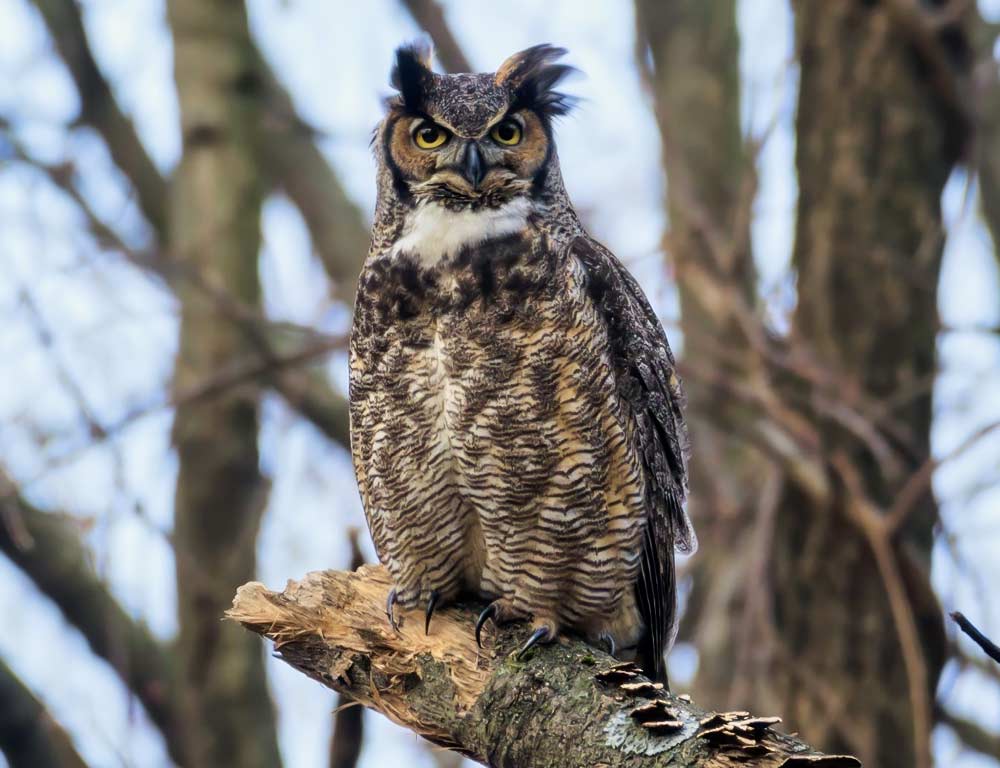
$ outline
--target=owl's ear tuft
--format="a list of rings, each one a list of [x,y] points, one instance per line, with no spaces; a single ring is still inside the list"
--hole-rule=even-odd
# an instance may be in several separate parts
[[[432,75],[431,66],[431,46],[425,36],[399,47],[396,51],[396,61],[390,77],[390,84],[401,93],[403,105],[410,111],[421,111],[424,98],[424,91]]]
[[[496,72],[495,81],[499,85],[508,87],[514,94],[514,108],[531,108],[545,118],[566,115],[578,101],[573,97],[555,90],[556,86],[567,76],[577,71],[573,66],[554,63],[567,53],[566,49],[542,43],[510,56]]]

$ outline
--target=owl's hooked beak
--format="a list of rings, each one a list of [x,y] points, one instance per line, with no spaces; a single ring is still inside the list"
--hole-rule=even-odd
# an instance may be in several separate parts
[[[468,180],[474,189],[478,189],[486,173],[481,151],[476,141],[470,140],[467,144],[465,151],[464,160],[462,166],[462,174],[466,180]]]

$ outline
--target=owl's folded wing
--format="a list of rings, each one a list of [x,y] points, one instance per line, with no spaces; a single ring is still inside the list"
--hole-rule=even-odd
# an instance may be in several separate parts
[[[647,482],[647,519],[639,581],[636,587],[639,605],[650,634],[648,651],[658,676],[662,677],[663,656],[676,632],[676,590],[674,568],[674,549],[690,553],[697,547],[694,532],[683,506],[687,489],[686,466],[687,434],[682,415],[683,396],[674,361],[664,331],[640,286],[613,254],[591,238],[580,235],[568,246],[583,268],[587,278],[587,291],[607,324],[618,394],[626,403],[634,421],[635,441]]]

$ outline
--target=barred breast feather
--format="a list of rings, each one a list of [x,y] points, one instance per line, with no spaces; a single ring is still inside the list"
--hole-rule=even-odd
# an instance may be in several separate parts
[[[446,600],[466,591],[503,601],[507,615],[610,639],[620,648],[637,647],[662,677],[662,656],[674,626],[673,546],[693,546],[693,537],[682,508],[685,490],[684,436],[679,387],[661,326],[635,282],[612,255],[586,236],[559,243],[531,228],[461,250],[433,265],[404,251],[370,259],[361,278],[351,343],[351,416],[352,450],[365,510],[378,553],[397,583],[397,600],[405,609],[424,604],[434,592]]]

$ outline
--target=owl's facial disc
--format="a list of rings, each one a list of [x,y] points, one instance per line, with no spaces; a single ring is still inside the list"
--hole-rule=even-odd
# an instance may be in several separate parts
[[[512,112],[501,110],[478,125],[457,128],[443,115],[414,116],[401,114],[391,124],[388,146],[389,155],[401,182],[417,202],[432,200],[454,207],[496,207],[516,197],[530,194],[533,182],[549,157],[550,138],[541,119],[529,109]]]

